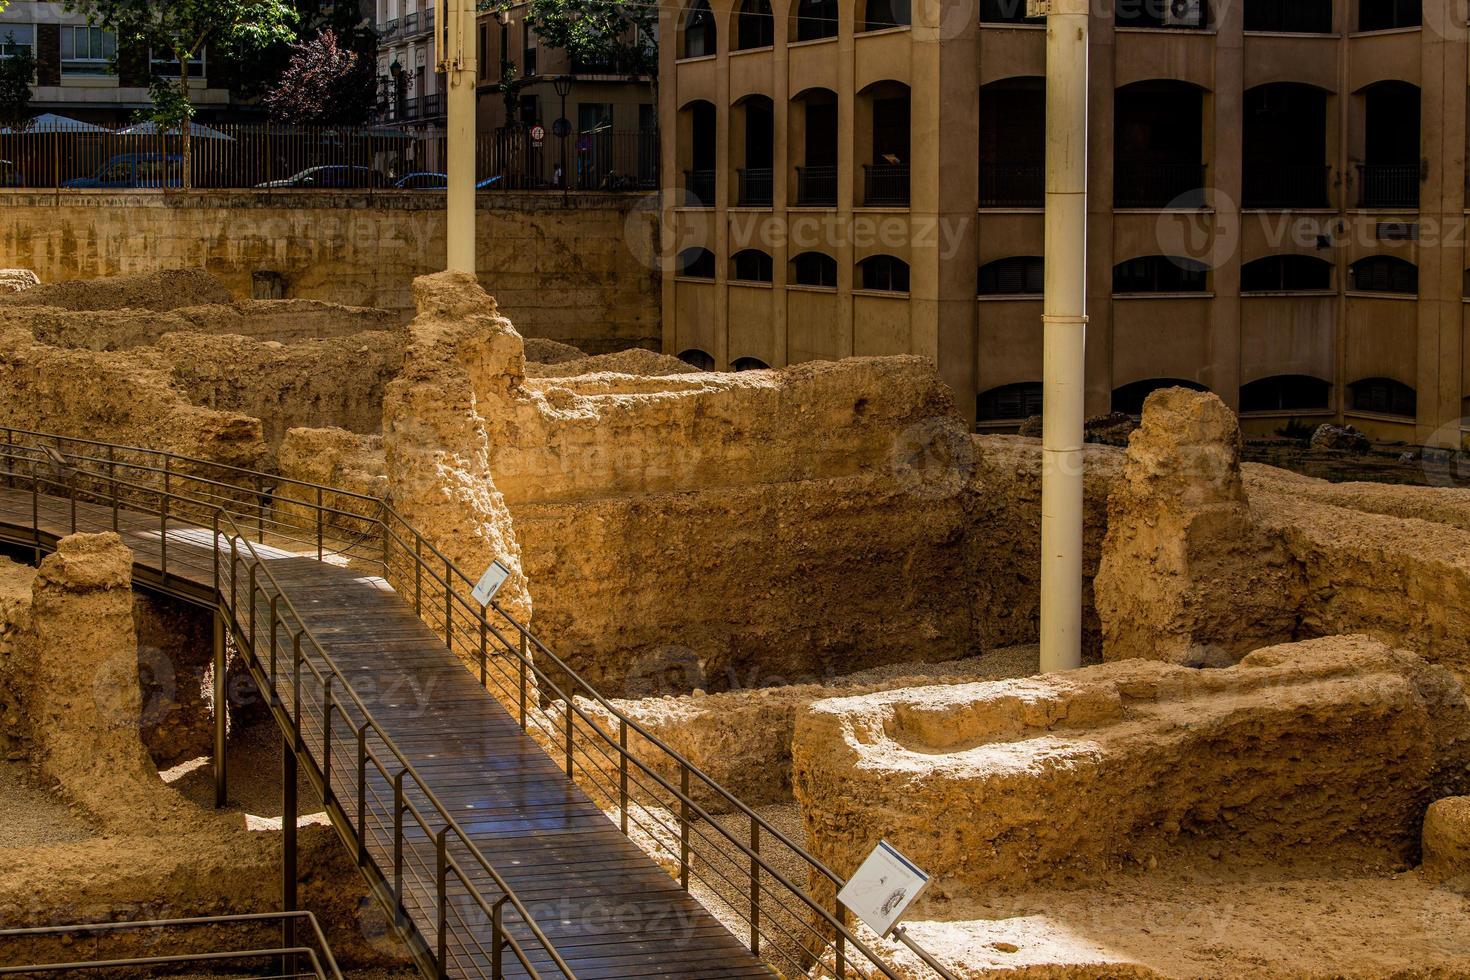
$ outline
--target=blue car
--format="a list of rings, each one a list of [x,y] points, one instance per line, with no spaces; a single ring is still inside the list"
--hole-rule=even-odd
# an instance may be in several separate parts
[[[183,159],[181,155],[154,153],[131,153],[114,156],[91,177],[76,178],[65,182],[63,186],[68,188],[89,189],[183,188]]]
[[[448,178],[446,174],[435,172],[417,172],[406,175],[395,182],[395,188],[402,190],[443,190],[447,189]],[[499,175],[480,181],[476,186],[478,190],[484,190],[494,186],[502,179]]]

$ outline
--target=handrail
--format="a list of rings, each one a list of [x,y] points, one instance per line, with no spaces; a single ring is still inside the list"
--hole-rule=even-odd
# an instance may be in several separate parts
[[[581,771],[601,793],[618,798],[622,830],[642,821],[629,813],[631,780],[646,793],[651,788],[637,776],[647,777],[677,805],[670,817],[678,826],[663,826],[646,810],[641,814],[681,841],[681,883],[687,890],[691,873],[700,877],[690,857],[690,833],[718,847],[694,825],[701,823],[715,831],[735,853],[718,855],[740,868],[750,887],[748,915],[722,894],[719,898],[750,923],[752,952],[760,952],[762,890],[787,912],[793,911],[772,888],[790,893],[826,934],[821,947],[834,955],[836,964],[817,965],[844,979],[849,949],[881,975],[896,980],[899,974],[849,928],[847,910],[834,898],[846,880],[765,819],[649,729],[613,704],[498,601],[484,608],[465,595],[477,584],[436,545],[427,539],[387,501],[359,493],[166,452],[9,428],[2,449],[17,450],[15,436],[107,448],[109,459],[89,458],[85,461],[235,492],[249,488],[175,471],[174,461],[237,475],[276,489],[286,485],[305,491],[305,499],[289,497],[290,505],[315,513],[315,528],[304,530],[274,514],[272,524],[288,530],[313,533],[320,543],[329,516],[353,522],[366,529],[360,541],[381,536],[381,554],[353,558],[381,566],[384,578],[393,583],[397,569],[405,567],[413,585],[411,596],[398,589],[433,629],[436,617],[422,602],[426,590],[441,608],[444,644],[479,661],[481,686],[490,688],[491,637],[496,645],[495,669],[519,686],[519,723],[524,733],[564,745],[567,776],[574,779],[576,722],[584,727],[581,749],[588,752],[587,731],[595,736],[591,744],[605,761],[615,759],[619,772],[616,790],[598,783],[600,776],[581,763]],[[372,717],[308,628],[282,587],[226,507],[202,505],[236,532],[230,542],[231,589],[239,583],[233,555],[244,544],[251,569],[265,569],[266,578],[313,652],[322,659],[368,724]],[[759,853],[762,838],[792,853],[831,893],[830,908],[773,866]],[[470,856],[482,863],[508,895],[509,889],[375,722],[372,728],[446,820],[445,829],[469,845]],[[691,783],[749,824],[750,845],[741,840],[693,796]],[[82,471],[89,477],[163,500],[173,499],[200,507],[200,501],[178,491],[116,480],[116,475]],[[678,769],[678,786],[628,747],[628,732],[637,734],[656,758]],[[940,977],[951,980],[953,975],[900,928],[890,936],[910,949]],[[146,466],[114,459],[118,449],[164,459],[164,466]],[[617,731],[610,732],[577,701],[588,700],[608,716]],[[324,505],[326,497],[364,503],[363,514]],[[554,696],[563,702],[563,725],[549,712]],[[335,705],[327,709],[323,728],[329,730],[333,707],[351,722],[345,708]],[[330,684],[308,661],[306,665],[322,684]],[[221,558],[219,526],[215,526],[216,557]],[[517,899],[511,904],[530,922],[529,915]],[[815,959],[819,954],[802,943],[800,948]],[[167,522],[167,502],[159,505]],[[387,775],[375,756],[373,766]]]

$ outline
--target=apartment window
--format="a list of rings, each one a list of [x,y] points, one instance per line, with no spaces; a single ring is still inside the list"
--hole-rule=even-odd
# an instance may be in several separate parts
[[[773,281],[773,261],[770,255],[758,249],[746,249],[737,253],[732,260],[734,270],[733,279],[742,282],[769,283]]]
[[[1244,12],[1244,27],[1245,31],[1286,33],[1331,33],[1333,28],[1333,0],[1246,0]]]
[[[29,24],[0,24],[0,59],[12,57],[24,51],[28,51],[34,47],[34,26]]]
[[[61,70],[64,75],[97,76],[111,74],[111,63],[115,59],[117,51],[115,34],[97,27],[77,26],[62,26],[60,36]]]
[[[703,371],[713,371],[715,366],[715,361],[712,355],[702,349],[690,348],[678,354],[678,359],[691,366]]]
[[[1329,408],[1331,383],[1325,380],[1305,375],[1284,375],[1260,379],[1242,386],[1240,390],[1240,412],[1279,412],[1323,410]]]
[[[611,130],[613,125],[613,107],[611,103],[594,103],[584,102],[578,104],[578,133],[585,134]]]
[[[774,19],[769,0],[743,0],[738,13],[736,46],[737,50],[751,49],[771,46],[774,42]]]
[[[685,250],[678,255],[678,275],[688,278],[715,279],[715,256],[710,250],[700,247],[694,247]]]
[[[151,71],[154,76],[175,79],[180,78],[180,67],[179,60],[168,52],[150,51],[150,61]],[[188,74],[191,79],[202,79],[205,75],[205,53],[202,48],[195,57],[190,59],[188,65]]]
[[[1206,290],[1207,267],[1202,263],[1188,258],[1169,256],[1143,256],[1120,263],[1114,268],[1114,293],[1175,293],[1202,292]]]
[[[794,36],[797,41],[809,41],[836,37],[838,33],[838,7],[837,0],[798,0]]]
[[[978,295],[1034,295],[1044,293],[1044,261],[1042,257],[1027,256],[1005,258],[987,264],[978,269]]]
[[[1245,264],[1241,272],[1241,289],[1242,293],[1309,291],[1331,290],[1332,286],[1332,265],[1325,260],[1305,255],[1278,255],[1265,257]]]
[[[823,253],[817,252],[808,252],[797,255],[792,261],[795,285],[826,288],[835,288],[837,284],[837,263],[835,259]]]
[[[866,0],[865,17],[863,30],[870,31],[909,25],[911,21],[911,11],[910,0]]]
[[[735,372],[740,372],[756,370],[765,370],[769,369],[769,365],[760,359],[752,357],[742,357],[737,359],[732,363],[732,367]]]
[[[696,0],[689,6],[685,19],[683,57],[692,58],[714,55],[717,50],[717,35],[716,24],[708,0]]]
[[[1023,382],[995,388],[980,394],[977,399],[977,418],[982,421],[998,421],[1021,420],[1042,414],[1043,398],[1043,386],[1041,382]]]
[[[1413,418],[1417,416],[1417,396],[1414,388],[1390,378],[1378,377],[1356,381],[1348,386],[1352,410]]]
[[[1205,28],[1208,24],[1208,5],[1206,0],[1116,0],[1115,13],[1115,24],[1120,27],[1191,29]]]
[[[864,260],[860,263],[862,288],[868,290],[908,293],[910,286],[910,269],[907,263],[895,257],[887,255],[875,255]]]
[[[1420,27],[1422,23],[1422,0],[1360,0],[1358,30],[1364,32]]]
[[[534,22],[528,17],[523,23],[523,61],[520,74],[524,77],[538,74],[538,42],[534,27]]]
[[[980,0],[979,20],[983,23],[1004,23],[1045,24],[1045,17],[1027,17],[1027,0]]]
[[[1350,268],[1353,289],[1359,291],[1411,295],[1418,295],[1418,269],[1413,263],[1391,256],[1373,256],[1354,263]]]

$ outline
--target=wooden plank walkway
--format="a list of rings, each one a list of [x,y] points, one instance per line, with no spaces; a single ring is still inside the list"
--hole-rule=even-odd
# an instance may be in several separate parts
[[[516,722],[382,579],[271,548],[256,547],[275,580],[368,711],[519,898],[577,977],[770,977],[773,972],[625,836]],[[364,786],[358,782],[357,710],[333,718],[330,759],[325,756],[321,701],[303,692],[301,718],[306,753],[322,772],[378,869],[391,884],[395,865],[394,785],[371,765]],[[449,888],[446,970],[453,977],[490,976],[490,922],[468,892],[471,886],[493,903],[501,892],[461,843],[447,849],[470,883]],[[432,804],[408,779],[403,797],[428,817],[429,831],[404,816],[402,838],[403,906],[432,951],[436,945],[438,868]],[[179,591],[214,594],[214,556],[210,530],[169,525],[166,569]],[[163,573],[163,538],[157,516],[122,512],[117,517],[118,531],[133,550],[140,581]],[[0,538],[22,546],[33,540],[31,492],[0,487]],[[40,496],[36,510],[44,546],[72,530],[72,504],[64,499]],[[509,909],[505,921],[543,976],[558,976],[557,968]],[[76,504],[77,531],[113,530],[114,514],[109,507]],[[282,697],[291,707],[289,636],[295,627],[280,633]],[[259,656],[269,649],[269,608],[263,600],[256,609]],[[506,975],[526,975],[507,952]],[[236,617],[248,631],[251,611],[239,609]],[[390,760],[385,745],[374,745],[381,758]],[[360,794],[365,821],[356,826]],[[242,571],[239,593],[248,592]]]

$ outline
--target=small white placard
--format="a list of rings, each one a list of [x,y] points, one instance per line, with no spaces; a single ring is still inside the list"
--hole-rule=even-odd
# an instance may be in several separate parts
[[[510,571],[497,558],[482,576],[472,592],[473,599],[482,606],[489,606],[504,583],[510,577]]]
[[[929,883],[930,877],[885,841],[881,841],[839,893],[839,900],[880,936],[886,936]]]

